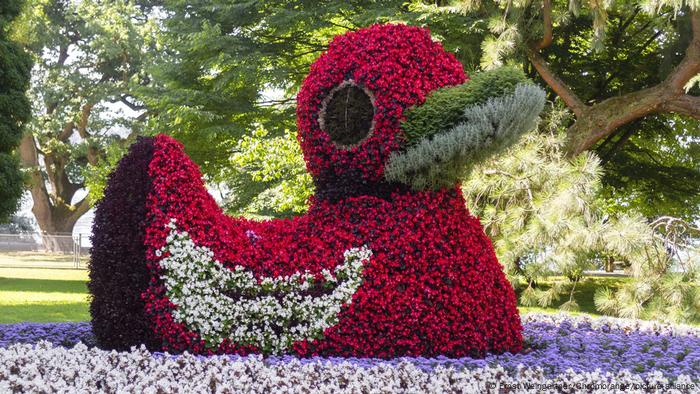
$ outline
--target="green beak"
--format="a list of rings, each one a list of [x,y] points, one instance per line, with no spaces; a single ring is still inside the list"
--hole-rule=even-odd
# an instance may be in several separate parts
[[[464,179],[475,165],[502,151],[517,142],[522,134],[535,128],[545,102],[545,92],[526,78],[522,72],[514,68],[505,67],[477,74],[469,81],[462,85],[439,89],[431,94],[422,105],[407,110],[406,117],[401,126],[406,138],[405,148],[391,155],[385,166],[385,176],[388,181],[406,183],[417,189],[436,189],[454,186],[459,180]]]

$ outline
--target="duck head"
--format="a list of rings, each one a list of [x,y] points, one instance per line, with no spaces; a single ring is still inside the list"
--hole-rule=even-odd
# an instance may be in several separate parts
[[[479,74],[469,82],[460,62],[431,37],[427,29],[395,24],[373,26],[336,37],[325,52],[313,63],[297,97],[298,139],[316,187],[316,198],[333,200],[362,195],[388,195],[394,191],[454,187],[473,165],[514,142],[522,132],[532,128],[544,103],[544,92],[528,82],[521,72],[510,68]]]

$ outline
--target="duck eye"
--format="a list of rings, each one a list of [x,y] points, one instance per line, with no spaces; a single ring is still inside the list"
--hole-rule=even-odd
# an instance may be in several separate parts
[[[323,101],[319,117],[319,125],[330,137],[333,143],[342,148],[350,148],[358,145],[369,137],[373,132],[374,100],[372,93],[351,81],[346,81],[333,89]]]

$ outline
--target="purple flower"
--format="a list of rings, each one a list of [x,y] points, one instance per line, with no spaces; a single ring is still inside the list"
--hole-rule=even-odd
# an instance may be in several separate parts
[[[87,322],[37,323],[24,322],[16,324],[0,324],[0,347],[4,348],[16,343],[36,343],[43,340],[59,345],[69,347],[81,342],[89,346],[94,346],[95,342],[91,324]]]
[[[398,367],[408,363],[425,372],[431,372],[438,367],[473,370],[486,367],[501,367],[515,376],[520,368],[541,368],[545,376],[552,378],[566,374],[569,369],[576,373],[600,371],[615,373],[625,370],[647,377],[656,372],[672,380],[681,375],[688,375],[698,382],[700,374],[700,329],[669,326],[655,323],[643,324],[638,321],[617,319],[601,319],[593,320],[589,318],[539,315],[528,315],[523,318],[525,347],[523,352],[515,354],[488,355],[482,359],[468,358],[451,359],[444,357],[429,358],[419,357],[402,357],[388,360],[367,358],[317,357],[301,359],[290,355],[263,357],[257,355],[249,356],[225,355],[212,357],[244,362],[256,357],[269,366],[298,362],[302,364],[328,364],[332,365],[349,364],[368,369],[383,365]],[[0,348],[16,343],[34,343],[45,340],[57,345],[69,347],[81,342],[91,347],[95,344],[90,323],[34,323],[0,324]],[[168,357],[177,358],[183,356],[155,353],[156,357]],[[205,361],[207,356],[196,356]]]

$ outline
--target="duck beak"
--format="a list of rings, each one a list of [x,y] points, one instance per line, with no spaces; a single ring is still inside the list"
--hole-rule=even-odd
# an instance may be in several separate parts
[[[401,126],[406,140],[405,148],[391,154],[385,166],[385,176],[388,181],[405,183],[416,189],[438,189],[453,186],[462,179],[466,178],[473,167],[516,143],[524,133],[534,129],[545,103],[545,91],[528,80],[521,71],[510,67],[503,67],[498,69],[478,74],[462,85],[438,89],[429,96],[422,105],[410,108]]]

